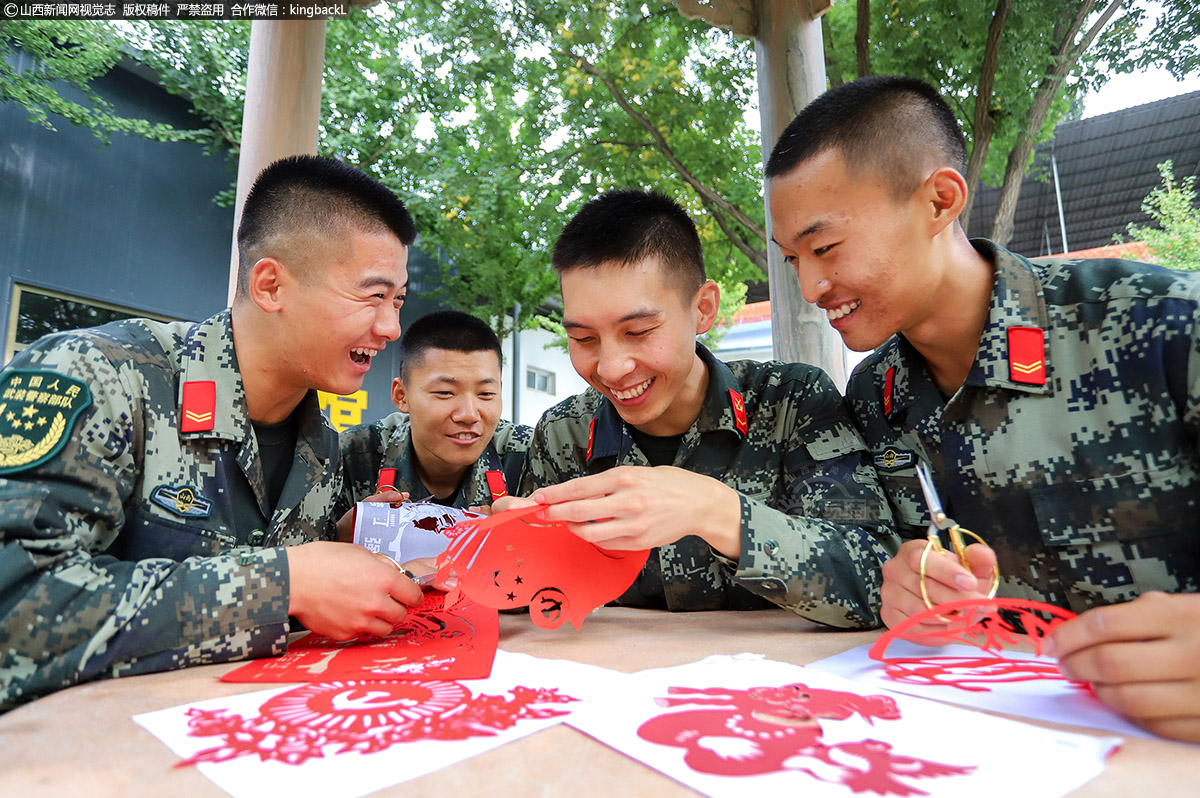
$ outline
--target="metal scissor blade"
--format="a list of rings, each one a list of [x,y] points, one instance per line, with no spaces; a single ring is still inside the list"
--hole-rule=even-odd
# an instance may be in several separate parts
[[[925,463],[917,463],[917,474],[925,499],[930,511],[931,519],[936,526],[941,527],[941,518],[945,518],[944,511],[934,485],[932,472]]]

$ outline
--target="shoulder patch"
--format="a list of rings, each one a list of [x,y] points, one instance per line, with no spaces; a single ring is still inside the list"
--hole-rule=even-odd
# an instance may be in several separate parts
[[[150,498],[152,502],[177,515],[184,517],[207,517],[211,514],[212,501],[203,497],[193,488],[189,486],[173,487],[161,484],[152,491]]]
[[[85,382],[52,371],[14,369],[0,373],[0,474],[12,473],[37,466],[49,460],[63,448],[80,413],[91,404],[90,390]]]
[[[873,461],[876,468],[888,472],[892,472],[915,466],[917,458],[914,451],[889,446],[873,454]]]

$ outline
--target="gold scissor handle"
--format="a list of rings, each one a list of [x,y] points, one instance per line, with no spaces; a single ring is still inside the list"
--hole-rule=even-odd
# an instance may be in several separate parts
[[[931,524],[928,534],[928,540],[922,554],[920,562],[920,585],[922,597],[927,607],[931,609],[935,606],[931,601],[928,594],[926,584],[926,563],[931,550],[935,552],[942,552],[944,548],[940,540],[939,529]],[[975,533],[956,524],[952,524],[946,528],[953,549],[961,564],[969,569],[965,545],[962,536],[967,535],[982,544],[987,545],[983,539]],[[986,598],[993,598],[997,593],[1000,579],[998,565],[993,563],[993,581]]]

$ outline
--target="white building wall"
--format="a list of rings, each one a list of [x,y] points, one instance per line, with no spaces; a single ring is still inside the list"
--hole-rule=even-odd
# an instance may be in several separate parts
[[[552,333],[539,329],[520,332],[520,371],[515,382],[512,372],[513,362],[512,335],[501,341],[504,356],[503,379],[504,411],[502,416],[517,423],[533,426],[546,410],[564,399],[586,390],[587,384],[575,372],[565,351],[551,345],[555,339]],[[531,368],[544,375],[553,377],[554,389],[552,393],[527,387],[527,375]],[[514,399],[513,388],[515,384],[519,391],[519,417],[514,420],[513,409]]]

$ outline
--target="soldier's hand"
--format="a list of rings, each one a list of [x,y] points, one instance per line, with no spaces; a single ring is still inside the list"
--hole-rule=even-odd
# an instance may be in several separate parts
[[[345,640],[363,634],[385,636],[408,615],[406,606],[416,606],[422,602],[422,590],[388,558],[375,554],[360,546],[328,541],[320,541],[286,548],[290,577],[289,614],[297,618],[310,630],[337,640]]]
[[[546,521],[563,521],[574,534],[601,547],[616,550],[641,550],[674,542],[687,535],[698,535],[717,551],[734,560],[739,559],[741,547],[741,503],[736,491],[713,478],[670,466],[650,467],[622,466],[596,474],[578,478],[536,491],[531,498],[538,503],[549,505],[541,515]]]
[[[354,514],[356,510],[352,507],[337,521],[337,540],[341,542],[353,542]],[[387,502],[397,505],[409,499],[409,493],[392,490],[385,490],[367,497],[361,500],[367,502]]]
[[[1100,700],[1148,731],[1169,738],[1200,743],[1200,594],[1169,594],[1151,591],[1128,603],[1093,609],[1054,629],[1043,650],[1060,659],[1060,669],[1071,678],[1090,682]]]
[[[530,506],[536,503],[530,498],[519,497],[510,495],[501,498],[495,501],[491,506],[491,513],[498,513]]]
[[[966,550],[970,571],[962,565],[953,551],[931,552],[926,561],[926,587],[931,602],[936,605],[952,601],[976,598],[983,600],[990,589],[996,552],[982,544],[971,544]],[[882,566],[883,577],[881,618],[887,627],[893,627],[909,617],[927,609],[920,587],[920,560],[926,544],[926,539],[906,541],[896,555]],[[931,633],[945,626],[935,619],[912,628],[912,634]]]

